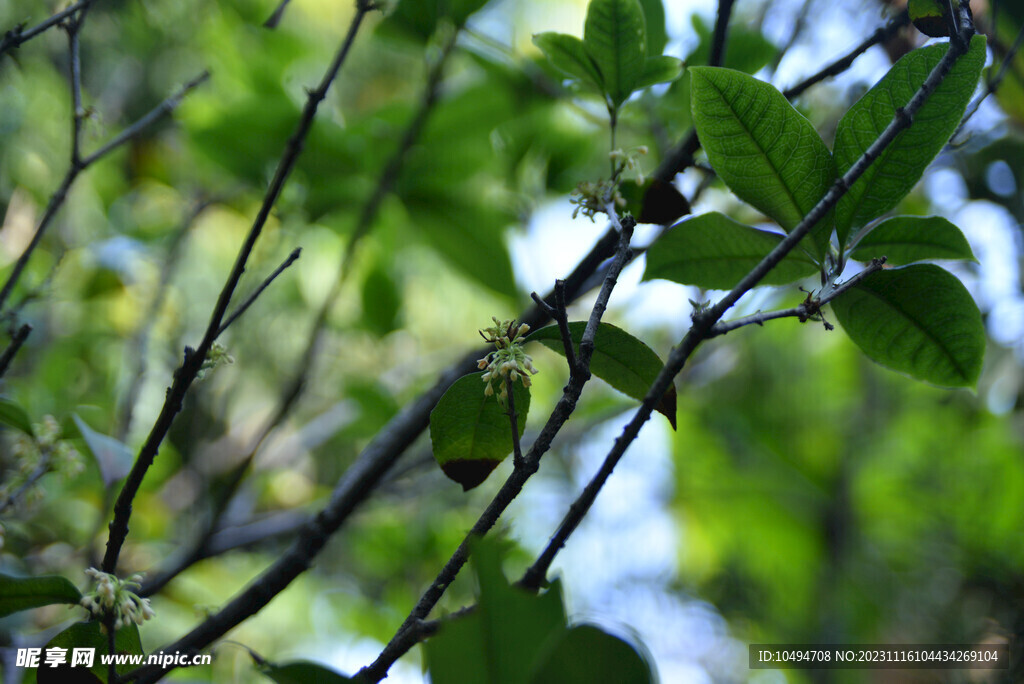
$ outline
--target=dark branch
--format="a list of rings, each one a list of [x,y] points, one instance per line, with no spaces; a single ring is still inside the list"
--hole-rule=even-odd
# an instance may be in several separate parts
[[[227,317],[227,318],[217,331],[216,336],[218,337],[248,309],[271,283],[285,270],[300,257],[301,252],[301,248],[295,248],[290,254],[260,285],[243,303],[239,305],[233,313]]]
[[[32,326],[28,324],[23,324],[14,334],[8,346],[0,356],[0,379],[5,375],[11,362],[32,331]]]
[[[194,351],[187,351],[182,365],[176,370],[164,404],[117,499],[103,562],[103,571],[114,574],[121,548],[128,533],[128,522],[131,516],[133,500],[175,417],[180,410],[186,393],[201,369],[207,354],[221,330],[224,317],[251,254],[274,205],[299,157],[319,105],[340,69],[352,46],[367,9],[360,5],[345,38],[317,88],[309,92],[306,103],[296,129],[286,144],[285,150],[256,217],[216,303],[204,336]]]
[[[81,10],[87,9],[96,0],[80,0],[80,1],[53,15],[36,26],[26,31],[20,25],[8,31],[0,41],[0,57],[9,50],[17,47],[52,27],[60,24],[68,17]]]
[[[734,0],[719,0],[716,22],[710,51],[709,62],[709,66],[722,66],[724,63],[729,23]]]
[[[543,582],[551,563],[588,511],[617,464],[649,418],[663,395],[699,344],[708,338],[723,314],[751,289],[805,237],[816,223],[829,212],[854,183],[903,130],[909,126],[913,117],[946,76],[956,61],[965,53],[974,31],[971,21],[962,22],[963,29],[958,41],[951,40],[949,49],[905,107],[901,115],[896,116],[874,142],[781,243],[741,280],[739,284],[711,308],[694,314],[692,327],[671,354],[646,395],[641,405],[612,447],[598,472],[573,503],[545,550],[524,576],[521,585],[533,589],[539,588]]]

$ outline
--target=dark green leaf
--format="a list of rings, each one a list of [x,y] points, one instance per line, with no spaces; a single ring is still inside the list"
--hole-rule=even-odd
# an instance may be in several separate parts
[[[664,365],[658,355],[645,344],[622,329],[607,323],[601,323],[595,337],[595,345],[590,368],[591,372],[619,391],[637,400],[642,400]],[[564,347],[557,325],[551,325],[530,333],[526,340],[539,342],[564,355]],[[666,417],[674,429],[676,425],[676,391],[674,386],[670,386],[656,409]],[[569,322],[570,334],[577,352],[586,326],[586,322]]]
[[[783,95],[771,85],[737,71],[708,67],[690,68],[693,116],[700,140],[714,169],[735,194],[773,219],[787,231],[795,227],[829,189],[835,176],[831,155],[812,125],[792,107]],[[822,254],[831,234],[831,213],[813,229],[815,252]]]
[[[402,36],[425,42],[435,32],[439,20],[446,18],[457,26],[463,25],[470,15],[482,8],[489,0],[400,0],[392,12],[380,25],[379,30],[386,35]]]
[[[734,22],[729,28],[726,45],[724,67],[750,74],[754,74],[772,61],[777,51],[775,45],[759,33]],[[695,13],[691,15],[691,23],[699,39],[698,47],[685,59],[689,66],[708,66],[710,55],[710,48],[713,37],[711,28],[706,24],[699,14]]]
[[[664,279],[683,284],[695,285],[705,288],[730,289],[784,239],[781,235],[748,227],[716,211],[681,222],[665,233],[647,252],[644,280]],[[818,266],[803,252],[795,250],[762,279],[761,284],[780,285],[791,283],[819,272]]]
[[[74,648],[95,648],[94,666],[88,670],[103,682],[107,682],[108,666],[101,663],[101,655],[109,655],[108,636],[103,632],[99,622],[90,621],[76,623],[54,637],[45,647],[67,648],[69,656]],[[135,624],[129,624],[116,631],[115,637],[115,648],[117,654],[143,655],[138,628]],[[82,668],[55,668],[41,667],[37,672],[37,681],[41,684],[61,684],[70,681],[69,677]],[[118,675],[122,675],[138,667],[133,664],[124,664],[116,667]]]
[[[62,576],[16,577],[0,573],[0,617],[20,611],[43,606],[62,603],[77,604],[81,598],[81,593],[69,580]]]
[[[604,86],[601,75],[595,64],[586,53],[582,40],[574,36],[552,32],[547,32],[534,35],[533,42],[545,55],[553,66],[570,76],[592,84],[600,89]]]
[[[560,587],[557,581],[542,595],[537,596],[509,585],[502,572],[496,544],[486,538],[474,545],[472,564],[480,590],[478,607],[474,614],[446,623],[437,635],[426,643],[427,660],[433,684],[527,684],[536,660],[545,650],[545,644],[556,639],[566,629]]]
[[[946,19],[947,6],[943,0],[909,0],[908,9],[911,20],[917,29],[931,37],[949,36],[949,25]]]
[[[645,19],[638,0],[591,0],[586,17],[583,42],[587,53],[596,64],[600,72],[606,93],[613,107],[618,108],[632,93],[638,80],[644,72],[647,55]]]
[[[665,14],[662,0],[640,0],[641,5],[645,19],[647,44],[647,56],[652,57],[661,55],[668,41],[668,37],[665,27]]]
[[[467,490],[479,485],[490,473],[513,449],[509,416],[494,396],[485,396],[485,384],[482,380],[483,372],[460,377],[444,394],[430,415],[430,433],[434,456],[446,475],[460,484]],[[520,437],[524,431],[530,402],[530,392],[518,381],[513,384],[513,394]]]
[[[295,661],[290,663],[268,665],[261,669],[262,673],[279,684],[344,684],[353,680],[319,664],[307,661]]]
[[[0,424],[19,430],[29,436],[34,436],[34,431],[31,422],[27,413],[19,404],[5,397],[0,397]]]
[[[853,259],[865,261],[885,255],[889,265],[902,265],[929,259],[959,259],[976,261],[969,244],[958,227],[941,217],[896,216],[877,225],[858,243],[851,255]]]
[[[77,415],[72,415],[74,422],[89,451],[95,459],[105,486],[109,486],[127,475],[134,462],[134,454],[128,446],[118,440],[93,430]]]
[[[634,85],[634,89],[638,90],[656,84],[674,81],[683,74],[683,64],[678,58],[667,56],[650,57],[646,62],[642,72]]]
[[[837,318],[850,338],[874,361],[918,379],[941,386],[972,386],[976,384],[982,365],[985,348],[985,331],[979,310],[967,290],[957,278],[934,264],[918,264],[895,269],[887,269],[874,273],[832,301],[832,306]]]
[[[564,632],[557,641],[553,643],[530,680],[530,684],[591,684],[595,682],[614,682],[618,684],[650,684],[654,681],[649,664],[633,646],[595,626],[587,625],[578,625]]]
[[[985,36],[978,35],[973,38],[970,50],[956,61],[951,71],[916,114],[910,127],[899,134],[840,200],[836,212],[836,223],[840,244],[844,244],[852,228],[862,226],[894,207],[914,187],[931,161],[945,145],[957,126],[974,91],[985,60]],[[948,43],[918,49],[905,56],[843,116],[837,127],[834,148],[836,166],[840,176],[849,170],[894,118],[898,108],[904,107],[948,49]]]

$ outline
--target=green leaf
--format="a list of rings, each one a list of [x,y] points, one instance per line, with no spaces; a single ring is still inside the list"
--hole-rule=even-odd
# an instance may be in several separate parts
[[[910,127],[899,134],[840,200],[835,214],[840,245],[844,244],[852,228],[860,227],[891,209],[914,187],[931,161],[945,145],[956,128],[974,91],[985,60],[985,36],[978,35],[973,38],[969,52],[958,59],[947,76],[916,114]],[[901,58],[878,83],[861,98],[841,119],[837,128],[834,147],[835,162],[840,176],[849,170],[894,118],[898,109],[905,106],[948,50],[948,43],[918,49]]]
[[[933,264],[918,264],[895,269],[886,269],[872,274],[832,301],[832,308],[845,331],[867,356],[880,364],[933,384],[952,387],[975,386],[981,369],[985,348],[985,331],[979,310],[965,287],[955,276]]]
[[[474,373],[458,379],[444,394],[430,415],[430,433],[434,456],[446,475],[468,490],[480,484],[490,473],[513,449],[509,417],[495,396],[484,396],[486,384],[482,380],[483,373]],[[524,432],[530,401],[530,392],[518,381],[512,384],[519,436]]]
[[[382,337],[398,328],[398,321],[402,303],[402,294],[397,283],[388,270],[383,264],[377,263],[368,273],[363,283],[361,295],[362,303],[362,325],[378,337]]]
[[[614,682],[618,684],[650,684],[654,681],[649,663],[628,643],[592,625],[578,625],[564,632],[541,661],[530,680],[530,684],[590,684],[594,682]]]
[[[95,649],[94,665],[88,670],[102,682],[107,682],[108,666],[101,663],[101,656],[109,655],[108,638],[97,621],[76,623],[54,637],[44,648],[67,648],[69,659],[74,648],[90,648]],[[117,654],[143,655],[138,628],[133,622],[118,630],[115,634],[115,649]],[[68,666],[55,668],[42,667],[37,670],[37,684],[63,684],[70,681],[77,681],[70,678],[81,671],[81,667],[73,668]],[[116,667],[117,674],[122,675],[137,668],[138,664],[124,664]]]
[[[262,673],[278,684],[344,684],[353,680],[317,663],[306,661],[295,661],[281,664],[269,664],[261,669]]]
[[[590,367],[591,372],[619,391],[641,402],[664,365],[658,355],[645,344],[625,331],[613,325],[601,322],[595,337],[595,346]],[[535,330],[526,337],[527,341],[537,341],[564,356],[564,347],[557,324]],[[666,416],[674,430],[676,423],[676,391],[673,384],[666,392],[656,410]],[[570,335],[577,353],[586,327],[586,321],[569,322]]]
[[[701,142],[715,171],[736,195],[779,223],[787,232],[796,226],[828,190],[836,175],[829,151],[811,124],[793,108],[782,94],[772,86],[740,72],[721,68],[695,67],[690,69],[694,122]],[[831,212],[812,231],[816,254],[822,254],[831,234]]]
[[[93,430],[77,414],[73,414],[72,419],[89,451],[97,463],[104,485],[108,486],[126,476],[133,466],[135,458],[134,454],[128,446],[116,439]]]
[[[427,662],[433,684],[527,684],[535,663],[545,650],[545,645],[558,638],[565,630],[566,621],[562,602],[560,585],[556,580],[544,594],[538,596],[509,585],[502,572],[496,543],[485,538],[476,542],[471,559],[480,592],[477,610],[473,614],[445,623],[438,635],[426,642]]]
[[[647,54],[652,57],[661,55],[668,41],[668,37],[665,27],[665,12],[662,0],[639,0],[645,19],[647,46]]]
[[[782,241],[783,236],[749,227],[717,212],[711,212],[693,218],[678,224],[664,234],[647,250],[644,280],[664,279],[683,284],[696,285],[704,288],[731,289],[774,248]],[[772,285],[784,285],[817,273],[819,268],[807,255],[795,249],[762,279],[761,284]]]
[[[482,8],[489,0],[400,0],[392,12],[380,25],[379,30],[385,35],[401,36],[424,42],[433,35],[440,20],[445,17],[457,26],[462,26],[470,15]]]
[[[533,42],[545,55],[554,67],[567,74],[597,87],[603,90],[603,80],[595,64],[587,54],[582,40],[574,36],[552,32],[545,32],[533,36]]]
[[[659,56],[646,59],[643,71],[634,85],[634,89],[638,90],[655,84],[675,81],[683,74],[683,62],[675,57],[665,56]]]
[[[647,55],[645,18],[638,0],[591,0],[585,22],[583,43],[587,53],[596,64],[601,75],[606,94],[614,108],[618,108],[632,93],[638,80],[644,72]]]
[[[754,74],[772,61],[777,51],[776,46],[759,32],[750,29],[742,25],[730,25],[727,37],[724,63],[721,66],[750,74]],[[686,63],[691,66],[707,66],[710,58],[710,49],[713,39],[712,28],[695,12],[691,17],[691,23],[695,32],[699,38],[699,43],[692,53],[686,58]]]
[[[19,430],[29,436],[34,436],[34,431],[31,422],[27,413],[19,404],[5,397],[0,397],[0,423],[12,428]]]
[[[77,604],[81,598],[81,593],[69,580],[62,576],[53,575],[34,577],[16,577],[0,573],[0,618],[16,612],[53,604]]]
[[[851,254],[852,259],[866,261],[885,255],[889,265],[902,265],[928,259],[957,259],[977,261],[965,237],[958,227],[941,217],[896,216],[879,224],[860,240]]]
[[[923,33],[932,37],[949,36],[949,25],[946,19],[947,7],[942,0],[909,0],[908,9],[910,18],[915,27]]]

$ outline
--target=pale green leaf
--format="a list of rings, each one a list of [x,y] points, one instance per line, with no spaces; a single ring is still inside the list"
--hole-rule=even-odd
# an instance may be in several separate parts
[[[656,84],[674,81],[683,74],[683,65],[682,61],[674,57],[667,56],[651,57],[646,62],[642,73],[634,85],[634,89],[638,90]]]
[[[606,93],[613,107],[618,108],[632,93],[638,80],[644,72],[647,55],[645,18],[638,0],[590,0],[584,30],[584,46],[587,53],[596,64],[600,72]]]
[[[552,32],[545,32],[533,36],[533,42],[544,54],[553,66],[571,77],[576,78],[602,89],[603,85],[601,75],[596,66],[584,49],[583,41],[574,36]]]

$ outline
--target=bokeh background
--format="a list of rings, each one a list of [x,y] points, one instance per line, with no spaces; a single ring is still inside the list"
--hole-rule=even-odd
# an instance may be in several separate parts
[[[663,682],[1002,681],[1000,673],[750,671],[747,642],[948,643],[1019,642],[1024,626],[1024,301],[1021,290],[1024,153],[1024,57],[1017,55],[1001,84],[899,208],[902,213],[945,215],[966,233],[979,263],[944,264],[962,278],[983,311],[990,339],[977,391],[931,388],[873,365],[839,332],[787,319],[706,342],[678,379],[679,429],[651,420],[557,563],[572,617],[597,622],[647,649]],[[298,364],[344,258],[353,267],[329,313],[317,361],[294,411],[260,448],[249,474],[220,519],[227,533],[252,533],[260,541],[197,563],[153,597],[157,618],[141,630],[147,650],[178,637],[275,559],[305,515],[318,509],[347,465],[395,413],[476,342],[491,316],[510,318],[572,269],[605,227],[571,215],[570,190],[607,174],[607,115],[595,96],[562,82],[529,41],[545,29],[581,35],[586,3],[495,0],[470,20],[447,64],[438,100],[363,241],[348,249],[359,216],[423,98],[426,75],[440,48],[377,29],[381,18],[372,15],[317,118],[306,149],[254,253],[242,291],[247,293],[297,246],[303,255],[222,339],[234,363],[212,370],[192,391],[138,498],[121,567],[156,574],[208,524],[217,500]],[[276,31],[263,28],[274,0],[97,1],[81,35],[87,151],[96,147],[205,68],[213,77],[173,114],[81,177],[17,289],[18,319],[35,327],[1,388],[35,418],[78,419],[133,450],[145,439],[185,345],[196,343],[310,88],[318,82],[351,17],[352,2],[293,0]],[[270,659],[311,658],[349,673],[372,661],[509,472],[508,463],[468,495],[435,468],[425,434],[307,572],[273,603],[214,648],[214,666],[174,673],[181,681],[252,681],[256,676],[246,646]],[[0,60],[0,276],[20,254],[67,166],[70,134],[66,35],[54,29]],[[877,0],[739,0],[726,62],[784,88],[852,49],[900,8]],[[62,573],[81,585],[103,542],[109,501],[96,465],[88,458],[81,474],[45,476],[23,505],[5,515],[1,568],[31,574]],[[506,572],[516,578],[542,546],[633,410],[633,402],[595,379],[537,475],[500,525],[516,546]],[[642,257],[625,271],[607,316],[665,356],[688,327],[691,301],[716,295],[641,277]],[[796,101],[830,144],[837,118],[903,53],[928,39],[909,28]],[[619,128],[620,147],[650,146],[646,171],[690,130],[686,76],[633,98]],[[715,3],[665,2],[666,54],[706,61]],[[697,213],[717,209],[752,224],[765,221],[697,168],[676,179]],[[990,36],[992,75],[1024,22],[1022,5],[973,3],[978,25]],[[52,607],[0,620],[0,640],[9,645],[44,640],[81,613]],[[563,360],[540,347],[527,437],[546,417],[567,377]],[[0,30],[45,19],[57,4],[10,0],[0,5]],[[806,295],[792,288],[765,288],[743,298],[734,315],[797,303]],[[416,649],[392,671],[389,682],[423,681]],[[442,603],[450,611],[472,601],[473,583],[460,577]],[[18,468],[7,441],[0,458],[7,474]],[[638,247],[656,237],[656,227],[641,227]],[[592,293],[572,310],[584,316]]]

